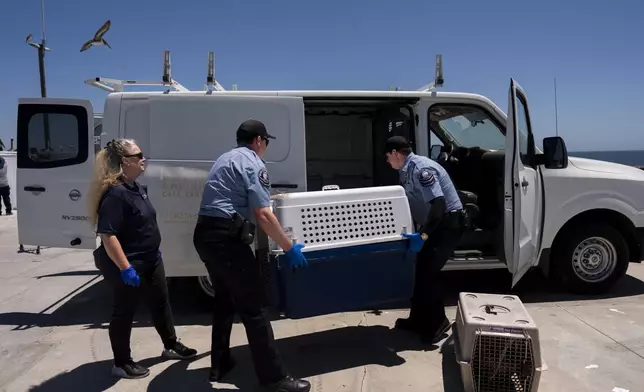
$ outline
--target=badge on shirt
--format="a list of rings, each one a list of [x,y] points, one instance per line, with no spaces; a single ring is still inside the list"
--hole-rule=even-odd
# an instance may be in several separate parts
[[[258,177],[261,184],[266,187],[269,187],[269,177],[267,172],[265,168],[262,168],[258,173]]]
[[[430,168],[422,168],[419,172],[419,180],[420,184],[424,187],[428,187],[434,185],[436,180],[435,177]]]

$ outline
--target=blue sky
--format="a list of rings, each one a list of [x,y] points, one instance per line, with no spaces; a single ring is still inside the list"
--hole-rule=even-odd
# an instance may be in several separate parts
[[[505,111],[510,77],[516,78],[528,94],[537,138],[555,134],[553,78],[558,78],[559,132],[566,140],[569,150],[644,149],[644,123],[631,120],[632,114],[642,112],[644,81],[643,62],[644,2],[633,0],[606,2],[540,0],[527,2],[504,0],[462,0],[457,2],[332,0],[321,1],[185,0],[180,2],[159,0],[109,0],[45,0],[47,44],[51,49],[46,58],[48,96],[88,98],[101,113],[106,92],[83,84],[84,79],[100,76],[128,79],[161,79],[163,49],[172,50],[173,77],[192,90],[204,87],[207,51],[216,52],[216,78],[228,89],[234,83],[243,89],[386,89],[391,85],[414,90],[432,80],[435,53],[442,52],[446,84],[443,90],[473,92],[487,95]],[[8,146],[8,138],[14,136],[17,98],[40,95],[36,50],[23,43],[28,32],[38,41],[41,35],[40,0],[5,1],[0,16],[1,80],[4,89],[0,94],[0,136]],[[105,37],[114,50],[99,46],[80,54],[80,46],[109,18],[113,26]]]

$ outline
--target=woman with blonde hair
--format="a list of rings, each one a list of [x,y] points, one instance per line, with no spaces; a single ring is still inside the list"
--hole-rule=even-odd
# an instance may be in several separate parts
[[[196,350],[186,347],[176,337],[169,299],[163,262],[160,250],[161,237],[156,218],[156,212],[149,199],[146,187],[135,181],[145,170],[145,159],[141,150],[134,140],[118,139],[110,141],[105,148],[97,153],[94,178],[90,195],[90,216],[102,243],[94,252],[95,265],[113,288],[114,298],[112,317],[109,328],[109,335],[114,357],[113,374],[123,378],[141,378],[149,375],[149,370],[133,360],[130,354],[130,341],[133,319],[140,297],[144,292],[152,315],[154,325],[164,344],[163,357],[169,359],[188,359],[196,356]]]

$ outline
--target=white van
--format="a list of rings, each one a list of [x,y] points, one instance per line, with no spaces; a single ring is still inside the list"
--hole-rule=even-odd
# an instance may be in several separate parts
[[[205,177],[216,157],[235,146],[235,130],[241,122],[251,117],[263,121],[275,139],[265,156],[274,192],[298,192],[318,190],[329,184],[343,189],[399,184],[397,174],[383,159],[383,144],[390,135],[404,135],[412,141],[416,153],[434,158],[446,166],[472,218],[471,226],[445,270],[508,268],[515,285],[531,267],[538,267],[574,292],[603,293],[625,274],[629,263],[644,259],[644,171],[632,167],[600,161],[568,157],[564,141],[558,137],[545,138],[542,150],[535,144],[526,95],[515,81],[511,80],[507,116],[492,100],[477,94],[428,91],[214,91],[112,92],[106,98],[102,119],[101,145],[116,137],[135,138],[148,158],[149,170],[142,179],[157,209],[167,276],[195,276],[206,293],[213,294],[207,274],[192,245],[192,235]],[[82,99],[26,98],[18,102],[18,197],[21,208],[18,218],[19,238],[21,244],[69,248],[95,249],[96,236],[88,222],[84,196],[92,176],[95,132],[92,103]]]

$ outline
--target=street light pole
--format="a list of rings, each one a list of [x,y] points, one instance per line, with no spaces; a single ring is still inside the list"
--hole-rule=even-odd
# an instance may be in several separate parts
[[[46,51],[51,51],[51,49],[46,46],[46,34],[45,23],[44,0],[41,0],[41,11],[42,31],[42,35],[40,44],[31,41],[31,34],[27,38],[27,44],[37,49],[38,53],[38,60],[40,80],[41,97],[46,98],[46,82],[44,56]],[[48,115],[45,114],[43,120],[44,124],[44,141],[46,150],[51,150],[50,141],[50,127]]]
[[[42,32],[41,43],[38,48],[38,55],[39,67],[40,81],[41,95],[43,98],[46,97],[46,83],[45,70],[44,59],[46,47],[45,28],[44,0],[41,0],[41,10],[42,28]]]

